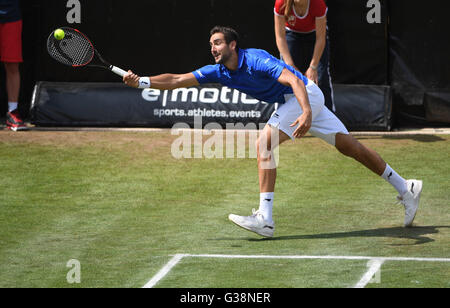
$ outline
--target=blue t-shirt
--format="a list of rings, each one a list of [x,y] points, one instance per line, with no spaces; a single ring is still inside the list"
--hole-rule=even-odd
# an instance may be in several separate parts
[[[238,69],[235,71],[231,71],[222,64],[210,65],[205,66],[193,72],[194,75],[200,84],[211,83],[219,83],[230,88],[236,89],[257,99],[269,103],[285,103],[284,95],[293,93],[292,88],[279,83],[278,80],[284,68],[288,69],[306,84],[308,83],[307,78],[293,68],[282,61],[274,57],[264,50],[256,49],[239,49],[238,58]]]
[[[0,23],[14,22],[20,20],[21,20],[21,15],[19,3],[19,0],[0,0]]]

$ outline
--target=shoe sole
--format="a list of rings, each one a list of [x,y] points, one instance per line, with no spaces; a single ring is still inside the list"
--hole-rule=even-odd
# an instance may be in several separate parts
[[[9,124],[7,124],[6,128],[9,130],[16,132],[19,131],[25,131],[30,129],[26,126],[16,126]]]
[[[8,126],[7,129],[15,132],[21,131],[25,131],[30,130],[26,127],[14,127]]]
[[[417,183],[419,187],[418,191],[419,191],[417,195],[417,206],[414,212],[413,218],[412,219],[410,223],[406,224],[404,224],[404,227],[409,228],[407,227],[411,227],[413,223],[417,213],[419,206],[420,202],[420,198],[422,190],[423,182],[419,180],[417,180],[416,183]]]
[[[257,234],[261,236],[269,238],[273,237],[273,233],[271,234],[264,234],[251,229],[241,225],[233,220],[231,216],[231,215],[227,218],[237,226],[243,229]]]

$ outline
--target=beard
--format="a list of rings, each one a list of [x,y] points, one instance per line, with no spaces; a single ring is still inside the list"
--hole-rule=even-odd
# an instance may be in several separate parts
[[[224,52],[222,52],[221,56],[217,59],[215,59],[216,64],[225,64],[231,57],[231,52],[222,53]]]

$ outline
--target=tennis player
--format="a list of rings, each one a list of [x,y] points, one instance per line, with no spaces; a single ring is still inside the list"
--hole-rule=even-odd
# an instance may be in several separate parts
[[[123,78],[124,82],[131,87],[142,88],[149,87],[164,90],[195,86],[206,83],[219,83],[238,90],[260,100],[270,103],[279,102],[280,106],[270,119],[258,138],[257,146],[260,193],[260,202],[259,209],[249,216],[228,215],[230,220],[241,227],[265,237],[273,237],[275,226],[272,216],[276,176],[276,167],[274,151],[278,145],[290,139],[301,138],[308,132],[334,146],[343,154],[353,158],[390,183],[399,193],[398,199],[405,207],[404,227],[411,226],[415,217],[422,188],[422,180],[405,180],[396,172],[374,151],[368,148],[352,137],[339,119],[328,109],[324,106],[324,97],[318,86],[293,68],[262,49],[239,49],[239,37],[236,31],[226,27],[216,26],[211,30],[210,42],[211,52],[216,64],[205,66],[195,71],[184,74],[165,74],[149,77],[140,77],[130,71]]]

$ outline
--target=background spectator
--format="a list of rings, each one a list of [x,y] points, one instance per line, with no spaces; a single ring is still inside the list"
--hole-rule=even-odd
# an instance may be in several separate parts
[[[6,124],[8,129],[15,131],[27,129],[19,114],[18,107],[18,103],[20,87],[20,77],[19,64],[23,62],[22,55],[22,19],[19,4],[19,0],[0,0],[0,61],[4,63],[6,74],[6,86],[8,97],[8,110]]]
[[[275,19],[275,27],[276,43],[282,59],[289,65],[294,66],[311,80],[318,84],[325,96],[325,104],[330,110],[334,112],[335,108],[333,100],[333,93],[329,68],[329,42],[327,34],[327,14],[328,8],[323,0],[276,0],[274,9]]]

